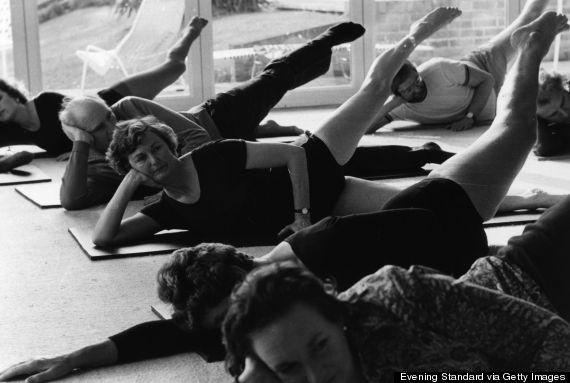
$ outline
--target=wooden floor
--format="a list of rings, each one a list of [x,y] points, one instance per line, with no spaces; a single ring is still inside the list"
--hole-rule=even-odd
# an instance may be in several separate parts
[[[41,210],[14,191],[14,186],[0,186],[0,302],[0,369],[33,356],[45,356],[59,354],[104,339],[108,336],[140,322],[155,319],[149,306],[156,302],[155,273],[167,256],[163,255],[93,262],[84,255],[67,231],[70,226],[85,228],[93,227],[103,207],[101,206],[77,212],[67,212],[61,208]],[[109,382],[228,382],[222,363],[208,364],[195,354],[185,354],[157,360],[89,371],[74,375],[64,381]],[[477,128],[468,132],[454,133],[443,129],[421,130],[401,127],[397,132],[387,131],[365,139],[365,144],[395,144],[415,145],[430,141],[438,142],[445,150],[460,151],[486,128]],[[541,187],[556,191],[570,191],[570,158],[562,158],[551,161],[539,161],[531,155],[517,183],[517,188]],[[295,124],[305,129],[314,129],[318,123],[331,110],[324,108],[274,112],[271,117],[283,124]],[[39,159],[34,163],[56,181],[60,180],[65,164],[51,159]],[[506,230],[510,234],[520,232],[520,228]],[[494,241],[499,242],[507,240],[499,235]]]

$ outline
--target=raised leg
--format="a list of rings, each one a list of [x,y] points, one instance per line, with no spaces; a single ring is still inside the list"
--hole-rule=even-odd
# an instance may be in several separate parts
[[[182,36],[168,52],[166,60],[161,64],[148,70],[133,75],[122,80],[118,83],[111,86],[111,89],[124,96],[136,96],[148,99],[152,99],[167,87],[173,83],[185,72],[186,68],[185,60],[192,44],[199,36],[202,30],[209,21],[197,17],[193,17]]]
[[[411,27],[409,35],[390,49],[382,53],[373,63],[360,89],[325,120],[314,134],[324,142],[340,165],[346,164],[353,154],[361,138],[376,119],[380,109],[390,94],[390,84],[397,71],[412,52],[416,44],[420,43],[432,34],[461,14],[457,8],[439,8],[431,12]]]
[[[544,11],[549,1],[550,0],[527,0],[522,11],[518,17],[502,31],[490,40],[489,44],[492,50],[492,55],[494,60],[498,60],[499,63],[506,68],[507,64],[513,59],[517,51],[510,41],[511,36],[515,30],[530,23],[539,17]]]
[[[216,97],[205,102],[205,107],[213,119],[222,136],[226,138],[240,138],[254,140],[259,124],[287,91],[302,85],[325,73],[329,68],[333,46],[355,40],[364,33],[364,28],[358,24],[347,22],[331,28],[322,34],[296,50],[284,56],[269,63],[259,75],[245,83],[234,88],[228,92],[220,93]]]
[[[497,101],[497,115],[490,128],[467,149],[451,158],[431,173],[428,177],[441,177],[450,179],[461,185],[468,194],[480,215],[485,220],[490,219],[496,212],[511,184],[523,165],[536,139],[536,100],[538,85],[538,75],[540,64],[556,34],[568,28],[567,17],[548,12],[529,24],[516,30],[511,37],[513,45],[518,49],[519,53],[506,79]]]

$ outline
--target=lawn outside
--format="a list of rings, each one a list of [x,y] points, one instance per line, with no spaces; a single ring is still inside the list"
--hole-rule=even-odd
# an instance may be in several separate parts
[[[75,89],[80,87],[83,64],[74,52],[84,49],[89,45],[95,45],[104,49],[114,49],[128,31],[135,17],[120,17],[113,13],[113,7],[109,6],[85,8],[73,11],[40,24],[40,38],[43,84],[44,89]],[[212,23],[214,30],[214,49],[218,50],[278,36],[340,21],[342,16],[337,14],[296,11],[268,10],[263,12],[232,15],[215,18]],[[88,69],[86,89],[98,89],[108,86],[122,78],[121,72],[117,69],[112,69],[103,77]]]

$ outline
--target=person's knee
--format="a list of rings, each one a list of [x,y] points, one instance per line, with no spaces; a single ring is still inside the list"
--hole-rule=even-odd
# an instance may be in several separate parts
[[[175,54],[169,51],[167,63],[165,65],[170,73],[174,74],[178,76],[182,75],[186,70],[186,65],[185,60],[180,60],[180,58]]]

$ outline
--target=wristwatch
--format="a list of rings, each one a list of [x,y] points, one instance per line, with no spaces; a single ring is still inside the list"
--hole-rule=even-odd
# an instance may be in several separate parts
[[[305,215],[309,214],[309,209],[307,208],[303,208],[299,209],[295,209],[294,212],[297,213]]]
[[[475,120],[475,117],[473,112],[468,112],[465,116],[465,117],[470,119]]]

